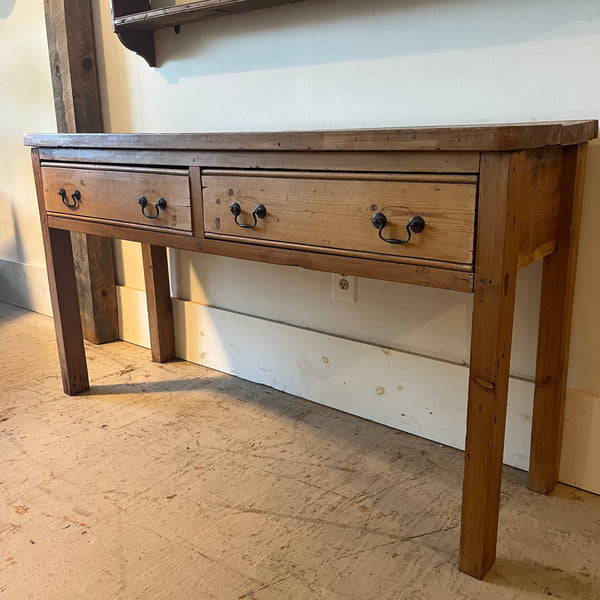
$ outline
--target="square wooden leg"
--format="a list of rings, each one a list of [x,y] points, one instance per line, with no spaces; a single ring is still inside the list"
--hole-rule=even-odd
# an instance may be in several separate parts
[[[159,246],[147,244],[142,244],[142,252],[148,313],[151,346],[152,360],[160,363],[165,362],[175,357],[175,345],[172,303],[170,292],[168,266],[166,248]]]
[[[478,208],[478,240],[476,250],[475,285],[465,457],[460,550],[460,570],[479,579],[483,578],[495,561],[504,441],[518,252],[518,202],[516,193],[509,193],[509,174],[513,172],[513,159],[509,154],[482,154],[480,192]]]
[[[538,341],[538,345],[530,459],[529,489],[542,493],[551,493],[558,482],[570,340],[571,320],[575,280],[583,185],[587,151],[587,144],[565,148],[557,251],[544,259]]]
[[[44,240],[46,248],[46,259],[52,305],[64,393],[72,395],[89,390],[88,374],[83,339],[70,232],[63,230],[48,228],[44,233]]]

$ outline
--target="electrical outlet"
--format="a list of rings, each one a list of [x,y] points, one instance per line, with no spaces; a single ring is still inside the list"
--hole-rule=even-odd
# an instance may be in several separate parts
[[[356,303],[357,301],[357,277],[353,276],[348,276],[340,274],[332,274],[332,298],[338,300],[350,301]]]

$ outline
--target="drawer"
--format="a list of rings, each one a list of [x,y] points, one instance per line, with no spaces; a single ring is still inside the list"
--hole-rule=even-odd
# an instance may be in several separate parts
[[[373,258],[401,261],[402,257],[465,264],[473,263],[477,178],[473,175],[401,175],[350,173],[312,173],[205,170],[202,177],[205,237],[233,240],[265,245],[293,247],[311,247],[331,253],[369,254]],[[414,216],[420,216],[426,225],[421,233],[412,233],[409,243],[389,243],[380,238],[404,241],[408,236],[407,225]],[[267,209],[264,218],[256,218],[256,227],[246,228],[239,225],[252,225],[255,221],[253,213],[259,204]],[[386,226],[379,230],[373,223],[373,216],[378,213],[385,215]],[[236,202],[241,210],[236,222],[230,208]]]
[[[105,222],[121,222],[136,226],[149,226],[155,228],[192,233],[190,201],[190,188],[188,171],[184,169],[148,169],[136,167],[118,168],[60,164],[61,166],[42,164],[42,172],[46,210],[50,213],[77,218]],[[140,203],[142,196],[146,202],[144,209]]]

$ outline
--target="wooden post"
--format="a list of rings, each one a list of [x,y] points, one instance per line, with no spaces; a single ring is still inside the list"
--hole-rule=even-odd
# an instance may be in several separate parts
[[[459,570],[479,579],[483,578],[495,561],[501,483],[514,307],[517,270],[519,213],[518,167],[519,153],[483,153],[481,160],[474,290],[474,300],[464,474]]]
[[[557,251],[545,257],[543,270],[535,389],[530,460],[529,489],[543,493],[551,493],[558,481],[564,412],[567,373],[570,345],[571,320],[575,282],[581,210],[587,150],[587,144],[565,147],[564,156]]]
[[[44,0],[48,43],[58,132],[63,133],[86,132],[102,132],[102,127],[98,88],[90,0]],[[90,341],[97,344],[118,339],[117,305],[111,240],[95,236],[73,233],[72,238],[84,337]]]

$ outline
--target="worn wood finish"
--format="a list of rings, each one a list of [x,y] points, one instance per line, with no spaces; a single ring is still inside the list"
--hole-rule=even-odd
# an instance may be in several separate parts
[[[87,171],[120,172],[135,174],[136,182],[143,184],[144,179],[139,177],[140,174],[144,174],[186,176],[188,171],[183,168],[171,168],[151,167],[132,165],[110,164],[100,163],[102,164],[89,164],[81,165],[79,161],[73,162],[51,161],[53,162],[42,161],[42,168],[54,168],[83,169]],[[132,154],[131,158],[135,159]],[[140,162],[138,158],[136,162]]]
[[[555,145],[573,144],[585,142],[596,137],[598,132],[598,121],[566,121],[562,122],[487,125],[478,125],[455,127],[422,127],[389,129],[337,130],[302,132],[298,131],[257,133],[160,134],[131,134],[71,135],[34,134],[25,136],[25,144],[31,146],[85,148],[106,148],[146,150],[157,149],[161,150],[279,151],[382,151],[457,151],[461,152],[484,151],[509,151]]]
[[[171,234],[148,229],[129,228],[124,224],[108,224],[48,215],[47,220],[51,227],[75,231],[90,232],[107,237],[163,246],[192,251],[197,251],[237,258],[290,266],[297,266],[310,269],[425,286],[467,292],[473,292],[473,274],[460,268],[450,269],[448,263],[441,263],[437,266],[430,264],[401,263],[382,260],[367,260],[357,257],[330,255],[303,250],[283,247],[277,249],[233,241],[226,241]]]
[[[82,164],[81,170],[110,180],[125,169],[133,180],[155,169],[157,177],[171,177],[168,167],[184,166],[190,224],[186,231],[158,228],[132,220],[102,222],[73,214],[47,213],[37,149],[34,154],[42,227],[77,231],[140,241],[147,245],[144,249],[151,329],[159,361],[170,355],[170,342],[162,341],[171,331],[167,267],[164,246],[252,260],[476,293],[473,318],[460,556],[460,570],[482,578],[495,560],[516,278],[518,267],[551,253],[545,260],[532,457],[532,488],[549,491],[557,474],[578,228],[585,149],[562,144],[596,134],[596,122],[581,122],[492,127],[265,134],[232,134],[141,136],[27,136],[28,143],[41,144],[44,157],[76,157],[80,148],[86,162],[101,156],[97,164]],[[364,251],[368,236],[354,227],[348,214],[364,215],[366,229],[378,239],[370,220],[374,210],[413,209],[413,202],[441,216],[437,229],[451,236],[456,212],[468,214],[469,225],[459,240],[446,241],[444,260],[433,260],[423,251],[410,256]],[[267,235],[232,227],[228,206],[234,198],[252,211],[260,201],[276,219]],[[432,155],[454,149],[469,162],[476,156],[481,159],[476,171],[446,169],[452,161],[438,163],[440,170],[428,172],[414,162],[428,147]],[[387,165],[391,168],[372,172],[366,167],[351,171],[343,166],[358,163],[366,156],[365,165]],[[66,168],[50,161],[44,165],[44,173]],[[299,166],[317,164],[322,155],[323,169]],[[435,230],[435,218],[427,216],[427,226]],[[75,363],[82,362],[75,339]],[[474,271],[470,260],[476,239]],[[161,313],[168,315],[167,324],[161,323]],[[410,157],[396,158],[405,150]],[[401,172],[410,163],[415,169]]]
[[[465,454],[465,469],[463,489],[460,564],[461,571],[481,579],[495,561],[507,400],[517,266],[519,216],[522,169],[521,156],[504,153],[486,153],[482,155],[478,208],[477,241],[474,282],[474,299]]]
[[[99,99],[91,11],[91,3],[87,0],[44,0],[47,34],[58,131],[65,133],[73,133],[77,132],[94,133],[103,131]]]
[[[598,120],[585,120],[583,121],[574,121],[567,127],[563,129],[561,137],[561,145],[566,146],[580,144],[596,138],[598,137]]]
[[[175,341],[172,302],[170,290],[167,255],[165,247],[148,244],[141,244],[144,270],[152,358],[154,362],[163,363],[175,357]]]
[[[58,223],[62,220],[63,224],[58,224],[57,228],[69,228],[69,225],[64,226],[64,221],[73,221],[74,224],[72,228],[73,231],[85,231],[85,228],[75,225],[76,221],[104,225],[126,227],[129,229],[137,229],[144,230],[148,232],[153,232],[169,234],[176,233],[178,238],[192,237],[192,232],[189,230],[176,230],[172,228],[162,227],[155,225],[147,225],[143,223],[139,223],[135,224],[124,221],[120,221],[109,219],[94,218],[86,216],[80,216],[75,214],[69,215],[60,215],[60,213],[48,213],[50,219],[56,219]],[[90,231],[94,230],[93,224],[87,229]]]
[[[86,339],[95,344],[99,344],[119,338],[117,308],[116,287],[114,269],[104,268],[113,264],[113,252],[112,243],[104,237],[95,235],[72,232],[71,234],[83,331],[86,331]]]
[[[557,251],[544,259],[540,313],[534,406],[533,410],[529,481],[529,488],[540,493],[551,493],[558,482],[567,374],[570,345],[571,319],[575,282],[584,176],[586,164],[587,145],[579,145],[565,149],[561,200]]]
[[[329,248],[324,246],[313,247],[303,244],[275,241],[269,239],[263,240],[255,238],[250,241],[252,245],[308,252],[315,252],[326,255],[336,255],[374,261],[386,261],[421,267],[452,270],[473,273],[473,263],[458,263],[446,261],[434,260],[408,256],[385,254],[348,249],[349,250],[333,247]],[[219,240],[227,242],[239,242],[248,245],[248,238],[233,235],[223,236],[207,232],[205,236],[207,240]]]
[[[221,240],[206,239],[202,247],[203,252],[231,257],[283,265],[296,266],[308,269],[392,281],[467,292],[473,292],[473,277],[472,273],[420,265],[374,260],[313,252],[296,249],[275,248]]]
[[[102,132],[102,125],[97,76],[90,0],[44,0],[47,35],[58,132]],[[74,233],[72,237],[77,270],[80,275],[85,272],[87,279],[79,275],[77,280],[83,319],[84,336],[94,343],[102,343],[118,339],[117,307],[112,256],[112,246],[109,240],[103,239],[88,240],[86,235]]]
[[[37,149],[32,149],[32,162],[38,201],[40,209],[42,231],[53,314],[64,393],[72,395],[89,390],[89,383],[82,329],[70,232],[66,230],[59,230],[49,227],[43,206],[43,184]]]
[[[150,226],[138,226],[134,228],[123,222],[102,222],[76,218],[72,216],[65,217],[49,214],[47,218],[51,227],[79,232],[91,233],[109,238],[121,239],[143,243],[152,243],[158,245],[170,246],[185,250],[200,251],[205,241],[193,236],[188,232],[174,234],[171,230],[165,230]]]
[[[66,394],[73,395],[89,390],[89,383],[83,339],[82,327],[76,282],[70,232],[49,228],[45,244],[47,260],[46,264],[49,278],[50,290],[63,384],[63,388]]]
[[[48,212],[84,218],[126,222],[143,226],[192,232],[188,170],[177,171],[173,169],[159,171],[126,169],[122,170],[56,166],[42,166],[46,207]],[[156,218],[148,218],[143,213],[139,201],[141,195],[148,199],[145,214],[156,215]],[[161,197],[167,201],[165,210],[156,209],[156,205]],[[65,190],[68,202],[75,206],[66,206],[60,194],[60,190]],[[75,202],[73,196],[78,190],[81,198]]]
[[[186,150],[110,150],[77,148],[40,148],[40,155],[42,160],[54,161],[127,164],[133,162],[144,164],[174,166],[190,166],[201,165],[206,168],[271,169],[370,172],[445,173],[477,173],[479,169],[479,153],[473,152],[293,152],[214,151],[210,152]]]
[[[522,194],[521,201],[522,209],[520,214],[518,266],[521,268],[555,251],[557,242],[557,233],[559,225],[559,214],[561,191],[561,178],[564,148],[558,146],[526,151],[523,155]]]
[[[205,231],[222,236],[238,236],[253,240],[284,242],[307,246],[333,248],[420,258],[467,264],[472,262],[476,189],[475,184],[403,181],[402,176],[392,177],[346,173],[328,174],[307,173],[296,176],[292,173],[264,173],[259,176],[225,171],[218,175],[202,175]],[[371,221],[374,213],[384,213],[388,222],[382,233],[387,238],[407,239],[406,223],[415,215],[421,216],[426,224],[423,232],[412,235],[410,242],[401,245],[383,242]],[[238,218],[238,223],[253,224],[252,212],[259,203],[267,208],[266,218],[257,220],[256,228],[245,229],[236,224],[229,208],[234,201],[241,205],[242,214]]]
[[[195,237],[203,239],[205,235],[204,230],[204,222],[202,200],[202,192],[201,167],[190,167],[189,173],[190,183],[191,204],[193,231]]]
[[[231,177],[246,177],[257,176],[274,179],[280,178],[297,180],[301,179],[324,180],[369,181],[394,181],[428,183],[452,183],[475,184],[479,181],[477,175],[468,174],[395,173],[351,172],[299,171],[279,170],[275,171],[262,168],[253,170],[243,169],[202,169],[202,176]]]

